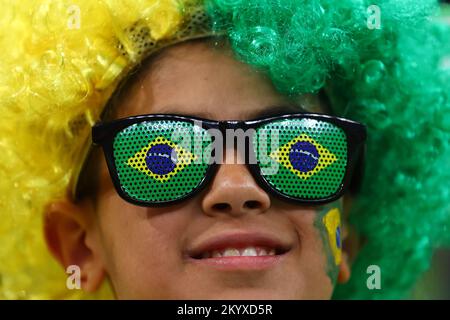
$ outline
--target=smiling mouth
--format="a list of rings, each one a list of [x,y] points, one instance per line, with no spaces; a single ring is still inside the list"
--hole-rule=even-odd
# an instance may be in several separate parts
[[[255,245],[234,245],[210,250],[206,250],[190,257],[189,261],[198,266],[215,269],[222,272],[232,272],[236,271],[240,272],[244,271],[251,272],[269,270],[282,262],[290,249],[278,247]]]
[[[243,247],[229,247],[221,249],[208,250],[191,257],[194,259],[200,260],[203,259],[212,259],[234,257],[267,257],[281,255],[287,252],[287,250],[280,248],[269,247],[259,246],[247,246]]]
[[[289,241],[281,239],[277,236],[268,232],[256,231],[229,231],[193,244],[187,251],[188,261],[201,267],[213,268],[221,270],[235,271],[240,270],[266,270],[278,264],[285,259],[292,246]]]

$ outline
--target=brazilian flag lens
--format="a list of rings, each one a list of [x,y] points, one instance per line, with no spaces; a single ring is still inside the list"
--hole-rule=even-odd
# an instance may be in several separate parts
[[[347,141],[345,132],[339,127],[326,121],[304,118],[294,118],[274,121],[259,127],[255,136],[259,140],[253,143],[257,157],[262,176],[271,187],[280,193],[291,198],[305,200],[316,200],[328,198],[340,191],[346,171],[347,163]],[[261,152],[261,140],[265,146],[265,152]]]
[[[143,202],[154,203],[167,202],[181,199],[196,189],[205,177],[209,165],[201,158],[206,147],[212,143],[207,131],[189,122],[170,120],[159,120],[157,121],[146,121],[129,126],[118,133],[113,141],[113,154],[118,178],[123,192],[132,199]]]

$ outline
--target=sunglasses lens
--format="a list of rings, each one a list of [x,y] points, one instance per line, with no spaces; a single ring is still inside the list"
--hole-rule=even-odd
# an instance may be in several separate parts
[[[153,203],[160,203],[177,200],[183,198],[195,190],[203,180],[206,174],[208,167],[207,161],[202,161],[203,150],[212,142],[207,131],[189,122],[169,120],[158,120],[138,123],[125,128],[116,135],[113,144],[113,152],[117,175],[122,191],[129,197],[140,202]]]
[[[301,200],[322,200],[332,196],[341,190],[347,166],[347,141],[345,132],[339,127],[331,123],[321,120],[299,118],[295,119],[278,120],[264,125],[258,128],[256,137],[258,141],[254,144],[259,166],[263,177],[273,189],[286,196]]]

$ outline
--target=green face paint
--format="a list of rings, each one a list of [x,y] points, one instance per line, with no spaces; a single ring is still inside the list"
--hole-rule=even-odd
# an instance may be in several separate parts
[[[327,258],[327,264],[326,271],[333,285],[335,285],[339,271],[339,266],[341,262],[342,258],[341,222],[342,205],[340,200],[336,201],[321,207],[317,211],[316,218],[314,222],[314,225],[318,230],[322,240],[323,248]]]

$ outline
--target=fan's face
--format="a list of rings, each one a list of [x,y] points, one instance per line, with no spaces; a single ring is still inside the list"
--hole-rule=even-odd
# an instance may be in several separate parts
[[[245,165],[228,163],[222,164],[210,185],[194,197],[176,205],[156,208],[139,207],[126,202],[118,196],[112,184],[104,158],[99,152],[91,160],[98,159],[98,195],[96,199],[96,241],[101,264],[109,277],[118,298],[242,299],[330,299],[340,268],[336,265],[323,217],[334,208],[342,209],[342,199],[322,207],[293,205],[272,197],[259,187]],[[270,106],[287,106],[286,113],[296,109],[295,103],[276,92],[266,77],[234,59],[227,49],[216,50],[201,41],[174,46],[166,51],[143,72],[123,96],[114,117],[118,118],[147,113],[176,113],[212,119],[250,119],[271,111]],[[201,258],[191,256],[192,252],[220,238],[222,242],[215,251],[214,244],[203,254],[260,254],[266,257],[233,257]],[[304,96],[300,104],[310,112],[327,112],[315,96]],[[234,240],[240,237],[241,241],[237,245]],[[278,250],[272,256],[275,246]]]

